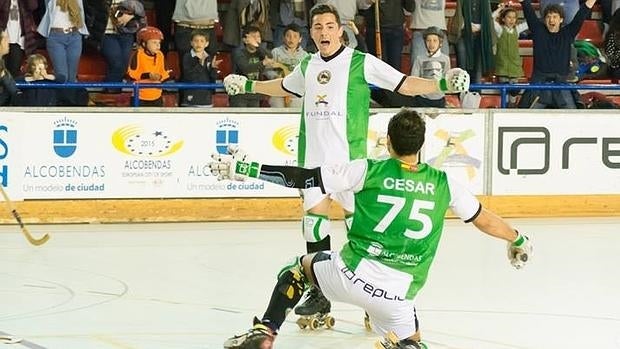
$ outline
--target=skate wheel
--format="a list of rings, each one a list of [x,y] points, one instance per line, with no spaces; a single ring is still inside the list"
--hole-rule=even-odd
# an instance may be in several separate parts
[[[399,339],[393,331],[389,331],[386,336],[387,340],[389,340],[392,344],[396,344],[395,345],[399,343]]]
[[[310,320],[309,326],[311,330],[315,330],[319,328],[320,324],[318,319],[314,318]]]
[[[307,321],[306,322],[303,318],[299,318],[296,322],[300,329],[304,329],[308,326]]]
[[[329,329],[334,327],[335,323],[335,319],[333,317],[329,316],[325,318],[325,327]]]

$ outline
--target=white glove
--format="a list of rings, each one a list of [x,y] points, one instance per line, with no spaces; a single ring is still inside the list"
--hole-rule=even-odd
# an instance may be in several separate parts
[[[453,68],[448,70],[443,78],[439,80],[439,87],[442,92],[451,93],[456,93],[465,91],[469,90],[470,82],[470,77],[467,71],[460,68]]]
[[[214,161],[209,163],[208,165],[211,170],[212,175],[217,176],[217,180],[226,180],[245,181],[247,177],[258,177],[260,170],[258,163],[252,162],[253,163],[247,162],[247,153],[235,146],[228,146],[228,154],[213,153],[211,157]]]
[[[508,257],[510,261],[511,265],[517,269],[523,268],[527,262],[531,259],[532,255],[533,248],[532,243],[529,237],[518,232],[517,231],[518,235],[514,242],[509,242],[507,247]]]
[[[227,94],[232,96],[240,94],[249,93],[253,93],[253,81],[249,80],[245,76],[241,75],[233,74],[229,74],[224,78],[223,83]]]

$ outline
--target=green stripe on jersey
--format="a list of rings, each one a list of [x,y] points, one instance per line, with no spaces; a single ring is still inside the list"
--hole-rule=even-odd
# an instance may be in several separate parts
[[[367,140],[369,119],[370,91],[364,73],[364,62],[366,55],[354,49],[349,69],[349,79],[347,93],[347,121],[346,125],[347,129],[347,137],[349,144],[349,154],[350,160],[357,159],[366,158],[367,154]]]
[[[303,167],[305,163],[306,147],[306,141],[305,112],[305,103],[302,103],[301,114],[300,126],[298,138],[298,145],[297,149],[298,157],[298,166]],[[300,69],[304,77],[305,78],[308,65],[313,55],[306,55],[299,64],[300,64]]]

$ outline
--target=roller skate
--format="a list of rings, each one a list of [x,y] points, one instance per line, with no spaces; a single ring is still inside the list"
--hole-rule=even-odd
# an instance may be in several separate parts
[[[387,333],[385,338],[376,342],[374,348],[377,349],[429,349],[428,346],[420,341],[416,341],[408,339],[400,340],[398,338],[394,332],[391,331]]]
[[[300,317],[296,323],[302,329],[308,328],[311,330],[315,330],[323,326],[329,329],[335,325],[335,319],[328,314],[331,310],[331,303],[324,296],[320,290],[316,286],[312,286],[308,292],[308,296],[304,303],[295,308],[295,314],[300,315]]]
[[[253,327],[245,333],[234,336],[225,341],[224,346],[225,349],[271,349],[276,335],[270,328],[263,324],[256,316],[253,321]]]

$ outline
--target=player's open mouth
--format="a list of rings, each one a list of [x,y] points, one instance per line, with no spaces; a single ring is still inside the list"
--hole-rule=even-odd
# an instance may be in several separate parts
[[[328,40],[321,40],[320,43],[321,47],[322,46],[328,47],[330,45],[330,41]]]

